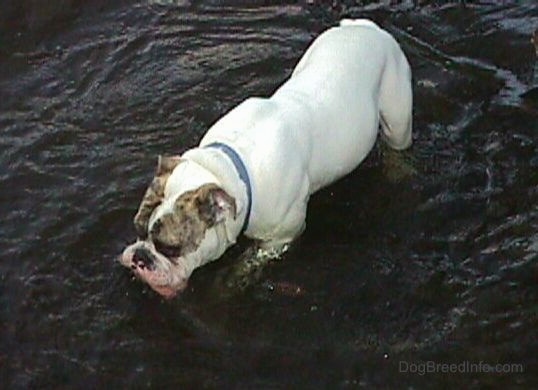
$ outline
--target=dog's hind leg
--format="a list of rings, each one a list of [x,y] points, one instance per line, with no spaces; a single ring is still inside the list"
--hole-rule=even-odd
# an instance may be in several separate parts
[[[408,148],[412,142],[412,105],[413,101],[411,79],[411,71],[408,63],[398,44],[394,41],[394,47],[388,55],[387,60],[381,81],[379,98],[380,122],[383,137],[389,146],[394,149],[401,150]]]

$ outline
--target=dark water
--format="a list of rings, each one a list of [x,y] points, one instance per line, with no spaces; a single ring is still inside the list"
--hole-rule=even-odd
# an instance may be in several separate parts
[[[102,388],[106,386],[172,388],[487,388],[537,388],[538,265],[538,92],[538,68],[531,35],[538,26],[538,7],[535,2],[486,2],[474,4],[352,6],[353,2],[231,1],[146,1],[87,2],[53,0],[6,2],[0,22],[0,216],[0,379],[6,388]],[[282,259],[264,267],[246,289],[222,292],[223,279],[231,277],[248,242],[243,242],[219,261],[196,271],[185,294],[172,301],[163,301],[121,267],[114,258],[135,235],[130,222],[160,153],[178,153],[196,144],[209,125],[248,95],[267,95],[284,81],[311,39],[342,16],[369,16],[395,35],[410,59],[414,74],[415,108],[415,144],[405,156],[417,173],[395,179],[390,161],[378,147],[355,173],[312,198],[305,234]],[[508,373],[405,373],[405,364],[435,363],[518,364]]]

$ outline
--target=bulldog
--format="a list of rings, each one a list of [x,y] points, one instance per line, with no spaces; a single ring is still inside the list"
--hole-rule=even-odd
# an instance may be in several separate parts
[[[258,241],[261,247],[278,253],[303,232],[309,197],[315,192],[354,170],[373,148],[379,130],[390,147],[399,150],[409,147],[412,141],[412,102],[411,71],[405,56],[395,39],[371,20],[341,20],[339,26],[328,29],[313,41],[294,69],[289,79],[268,98],[256,97],[248,98],[226,114],[210,127],[198,146],[179,156],[159,157],[155,176],[144,196],[134,219],[138,240],[124,250],[119,260],[162,296],[170,298],[185,288],[189,277],[195,269],[218,258],[243,234]]]

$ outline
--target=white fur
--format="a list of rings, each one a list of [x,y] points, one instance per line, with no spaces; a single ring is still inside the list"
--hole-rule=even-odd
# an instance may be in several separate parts
[[[245,235],[262,241],[263,246],[272,253],[281,250],[302,232],[305,226],[307,204],[311,194],[354,170],[373,148],[380,125],[387,144],[396,149],[404,149],[411,145],[412,105],[411,74],[408,63],[398,44],[391,35],[369,20],[343,20],[340,26],[329,29],[314,41],[300,60],[289,79],[269,98],[252,97],[239,104],[214,124],[202,139],[200,147],[189,150],[181,156],[183,161],[174,170],[166,184],[164,201],[155,211],[149,225],[162,215],[173,211],[174,200],[186,191],[195,189],[206,183],[217,184],[236,200],[237,218],[229,213],[223,222],[207,230],[198,249],[151,273],[141,269],[136,272],[162,294],[165,283],[173,289],[184,288],[187,279],[194,269],[221,256],[226,249],[236,241],[244,221],[248,203],[246,187],[228,156],[220,149],[203,147],[214,142],[221,142],[230,146],[238,153],[247,169],[252,185],[252,210]],[[143,246],[155,253],[152,245],[139,241],[127,249],[120,260],[127,266],[132,266],[134,249]]]
[[[411,111],[412,105],[411,72],[405,56],[392,36],[369,20],[342,20],[341,26],[329,29],[314,41],[300,60],[289,79],[269,98],[252,97],[238,105],[213,125],[201,141],[200,147],[215,142],[224,142],[236,150],[247,167],[252,182],[253,208],[246,235],[264,241],[270,246],[279,246],[293,240],[304,228],[307,204],[311,194],[345,175],[357,167],[373,147],[377,136],[381,115],[383,132],[389,145],[396,149],[406,149],[411,143]],[[224,183],[244,203],[246,198],[242,183],[237,176],[233,183]],[[198,164],[203,165],[207,150],[195,149]]]

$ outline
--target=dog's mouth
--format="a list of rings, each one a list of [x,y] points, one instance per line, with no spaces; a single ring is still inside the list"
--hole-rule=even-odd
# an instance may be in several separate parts
[[[164,275],[162,272],[154,270],[150,270],[147,268],[134,267],[136,268],[131,267],[137,277],[148,284],[152,289],[165,298],[170,299],[175,297],[178,293],[186,288],[187,282],[181,283],[171,283],[170,279],[170,275]]]
[[[123,265],[131,269],[138,278],[149,285],[152,289],[165,298],[169,299],[174,297],[180,292],[186,288],[188,276],[186,275],[185,268],[179,258],[170,259],[149,249],[144,244],[136,243],[125,249],[119,260]]]

